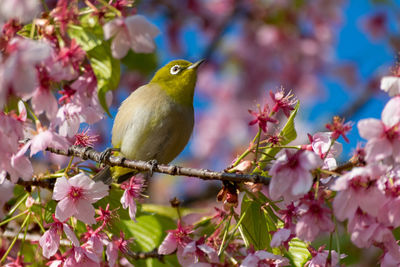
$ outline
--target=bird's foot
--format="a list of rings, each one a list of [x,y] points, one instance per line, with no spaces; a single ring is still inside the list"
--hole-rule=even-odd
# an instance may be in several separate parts
[[[154,159],[147,162],[151,165],[150,171],[149,169],[149,174],[151,178],[153,176],[153,172],[154,172],[158,165],[158,164],[157,160]]]
[[[109,160],[109,158],[114,151],[118,152],[121,150],[118,148],[109,148],[105,149],[102,153],[101,151],[100,158],[100,162],[104,164],[108,162]]]

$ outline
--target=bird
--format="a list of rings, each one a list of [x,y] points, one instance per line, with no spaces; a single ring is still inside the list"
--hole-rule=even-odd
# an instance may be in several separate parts
[[[194,63],[180,59],[171,61],[157,71],[149,83],[138,88],[125,99],[119,108],[114,121],[112,131],[112,148],[106,149],[102,154],[101,158],[109,156],[112,151],[116,151],[116,155],[132,160],[150,161],[162,164],[168,164],[180,154],[190,139],[194,125],[194,115],[193,100],[198,68],[205,60],[200,60]],[[135,170],[118,166],[107,166],[92,178],[110,185],[114,181],[121,183],[137,173]]]

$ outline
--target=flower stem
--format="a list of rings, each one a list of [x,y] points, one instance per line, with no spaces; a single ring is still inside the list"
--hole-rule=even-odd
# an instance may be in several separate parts
[[[9,247],[3,256],[0,261],[0,263],[4,262],[11,250],[15,244],[16,240],[17,242],[18,237],[22,230],[28,222],[30,218],[31,213],[28,213],[27,217],[26,217],[21,226],[18,232],[11,243]]]

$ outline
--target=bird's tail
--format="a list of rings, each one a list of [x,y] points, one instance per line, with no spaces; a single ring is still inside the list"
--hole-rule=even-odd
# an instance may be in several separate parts
[[[97,182],[100,181],[107,185],[110,185],[112,182],[113,181],[112,174],[110,167],[111,166],[106,166],[98,173],[93,177],[93,181]]]

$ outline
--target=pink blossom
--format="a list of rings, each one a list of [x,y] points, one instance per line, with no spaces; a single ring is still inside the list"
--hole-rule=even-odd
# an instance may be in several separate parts
[[[71,65],[74,69],[78,71],[81,64],[85,57],[86,53],[77,43],[75,39],[72,39],[69,45],[70,46],[65,46],[60,49],[58,56],[58,61],[62,62],[62,65],[65,66]]]
[[[9,0],[5,1],[0,1],[0,17],[5,17],[7,20],[12,18],[17,19],[22,23],[26,23],[30,21],[39,13],[40,9],[40,1],[36,0]]]
[[[187,244],[183,249],[183,253],[177,253],[179,263],[183,266],[191,266],[195,264],[206,263],[219,263],[218,253],[212,248],[204,243],[204,239],[197,241],[193,241]]]
[[[282,245],[282,244],[286,244],[289,240],[291,235],[291,231],[290,230],[285,228],[280,228],[282,229],[278,229],[273,235],[270,244],[271,247],[278,247]]]
[[[368,140],[368,141],[365,147],[367,162],[379,161],[391,156],[396,162],[400,162],[400,137],[398,128],[400,120],[400,95],[391,99],[386,105],[382,112],[382,120],[374,119],[364,119],[359,121],[357,126],[361,137]]]
[[[129,215],[131,219],[135,221],[136,209],[136,204],[135,200],[140,198],[142,197],[142,193],[144,189],[144,183],[145,183],[143,178],[139,176],[134,176],[128,181],[121,185],[121,188],[125,190],[122,197],[120,201],[121,201],[122,206],[124,209],[129,208]]]
[[[118,251],[120,251],[125,254],[128,252],[129,246],[128,248],[129,242],[129,240],[126,240],[122,231],[119,238],[113,237],[111,241],[107,243],[106,253],[108,262],[110,267],[116,266],[115,265],[116,261],[118,257]]]
[[[9,43],[7,49],[9,55],[4,63],[1,70],[2,74],[1,73],[2,79],[0,85],[1,91],[7,91],[11,88],[15,94],[21,97],[30,98],[34,90],[38,85],[37,71],[35,66],[49,57],[51,49],[47,43],[18,37],[14,37]]]
[[[348,172],[337,179],[331,189],[338,191],[333,202],[334,213],[339,220],[352,219],[354,216],[357,209],[359,208],[363,211],[375,217],[386,201],[386,199],[382,191],[377,188],[376,181],[379,177],[385,173],[385,168],[380,165],[374,164],[376,165],[368,165],[365,167],[357,167]]]
[[[265,266],[275,266],[277,267],[282,266],[286,266],[290,265],[289,260],[281,256],[273,254],[263,250],[260,250],[253,253],[249,253],[246,257],[242,262],[240,266],[241,267]]]
[[[65,149],[69,147],[69,143],[66,138],[61,136],[49,129],[40,128],[39,127],[37,135],[36,133],[29,142],[31,151],[30,156],[31,156],[39,152],[44,150],[48,147],[52,147],[60,149]]]
[[[263,130],[263,132],[267,132],[267,123],[269,122],[273,123],[277,123],[279,122],[275,119],[271,117],[269,106],[266,104],[262,110],[259,107],[259,112],[251,111],[253,110],[248,110],[249,113],[256,117],[255,119],[249,122],[249,126],[250,125],[258,124],[259,128]]]
[[[154,52],[155,46],[153,38],[159,34],[159,30],[144,17],[140,15],[134,15],[124,18],[117,18],[107,23],[103,26],[104,34],[104,38],[107,40],[114,37],[111,47],[113,57],[120,59],[126,55],[129,49],[131,49],[137,53],[149,53]]]
[[[80,173],[67,180],[65,177],[58,178],[55,184],[53,195],[53,199],[59,201],[56,208],[56,218],[63,221],[74,215],[78,219],[88,224],[92,224],[96,223],[94,218],[95,214],[95,209],[91,204],[108,195],[108,186],[107,186],[101,182],[95,182],[83,173]]]
[[[189,236],[193,231],[193,226],[186,226],[186,227],[181,225],[180,221],[178,221],[178,225],[176,230],[169,230],[167,231],[168,233],[161,245],[159,246],[158,251],[159,254],[166,255],[173,253],[177,248],[178,250],[178,255],[182,255],[183,252],[183,248],[192,241],[190,237]]]
[[[336,116],[333,118],[333,122],[330,124],[326,124],[326,128],[332,131],[332,138],[336,140],[337,139],[341,136],[342,136],[344,140],[348,143],[349,143],[349,140],[346,135],[347,135],[348,132],[351,131],[352,127],[353,124],[350,122],[346,122],[345,124],[345,120],[337,116]]]
[[[103,227],[101,226],[95,230],[94,231],[91,227],[87,226],[87,231],[84,233],[83,240],[85,242],[85,246],[95,253],[100,257],[102,256],[103,250],[103,246],[108,242],[108,238],[106,234],[102,232]]]
[[[70,256],[65,260],[63,267],[100,267],[100,260],[98,256],[93,252],[87,249],[86,247],[74,246],[71,250],[70,252]]]
[[[66,235],[72,242],[75,246],[79,246],[79,242],[73,231],[67,223],[63,223],[56,219],[53,214],[54,223],[50,223],[50,229],[46,231],[43,235],[39,240],[39,243],[42,248],[44,257],[49,258],[54,255],[55,255],[58,250],[60,243],[60,238],[64,230]]]
[[[379,221],[384,223],[390,225],[395,228],[400,226],[400,169],[396,168],[397,169],[392,170],[388,175],[382,176],[378,182],[378,187],[384,192],[387,199],[386,203],[383,206],[380,210],[378,215]]]
[[[381,80],[380,89],[388,93],[390,97],[392,97],[400,94],[400,76],[384,76]]]
[[[320,233],[328,232],[332,232],[335,227],[332,221],[331,216],[331,210],[324,205],[324,199],[320,198],[316,201],[310,193],[307,197],[301,199],[301,203],[298,209],[299,218],[296,225],[296,236],[303,240],[308,242],[312,242]]]
[[[339,262],[339,258],[337,252],[333,250],[329,251],[330,250],[324,250],[324,247],[322,247],[316,251],[313,248],[311,252],[312,256],[312,259],[308,261],[305,265],[305,266],[310,267],[315,267],[332,266],[336,266]],[[330,253],[330,259],[328,259],[329,255]]]
[[[20,255],[15,258],[15,259],[9,256],[7,258],[8,262],[3,266],[6,267],[23,267],[27,265],[31,265],[28,263],[24,262],[24,256],[22,255]]]
[[[382,245],[386,251],[390,253],[398,259],[400,259],[400,252],[399,247],[395,238],[393,235],[392,230],[383,224],[378,222],[377,219],[365,213],[358,209],[356,214],[349,222],[347,227],[348,231],[351,235],[351,241],[357,246],[361,248],[369,248],[372,244],[377,245]]]
[[[280,90],[275,93],[270,92],[270,96],[274,103],[274,105],[272,109],[272,112],[277,112],[280,110],[282,110],[286,117],[289,117],[292,110],[294,110],[294,107],[293,107],[296,103],[297,102],[296,98],[292,97],[295,96],[289,92],[289,93],[285,95],[284,89],[282,87]]]
[[[81,107],[71,103],[68,103],[64,105],[58,110],[56,117],[56,124],[59,125],[59,134],[62,136],[68,137],[72,137],[78,132],[81,121],[80,117]]]
[[[89,131],[89,128],[85,129],[87,130],[83,130],[75,135],[75,141],[74,145],[79,146],[85,147],[90,146],[88,147],[93,147],[94,143],[96,143],[98,139],[98,135],[91,135]]]
[[[26,111],[22,108],[18,117],[13,113],[6,115],[0,111],[0,151],[3,151],[0,155],[0,185],[5,180],[7,173],[10,175],[11,182],[15,183],[18,179],[20,177],[26,180],[30,179],[33,173],[33,169],[30,162],[26,156],[24,155],[29,146],[27,145],[20,147],[19,140],[24,138],[23,128],[26,115]],[[23,105],[19,105],[21,109]]]
[[[272,199],[277,199],[282,196],[287,200],[295,199],[307,193],[311,188],[313,180],[310,170],[316,168],[322,164],[322,161],[317,154],[310,151],[301,150],[297,151],[286,149],[284,149],[277,154],[276,159],[273,163],[269,173],[272,177],[269,187],[269,192]]]
[[[321,157],[324,161],[323,167],[328,169],[332,169],[336,167],[336,161],[334,157],[339,156],[342,151],[342,144],[332,139],[332,132],[317,132],[312,136],[308,135],[311,143],[311,149]],[[308,149],[308,146],[305,148]]]
[[[33,110],[34,110],[36,115],[40,114],[45,113],[48,119],[51,120],[55,117],[58,108],[57,101],[54,95],[51,91],[50,86],[50,78],[47,72],[44,67],[39,68],[40,80],[40,86],[37,87],[32,96],[31,102]]]

